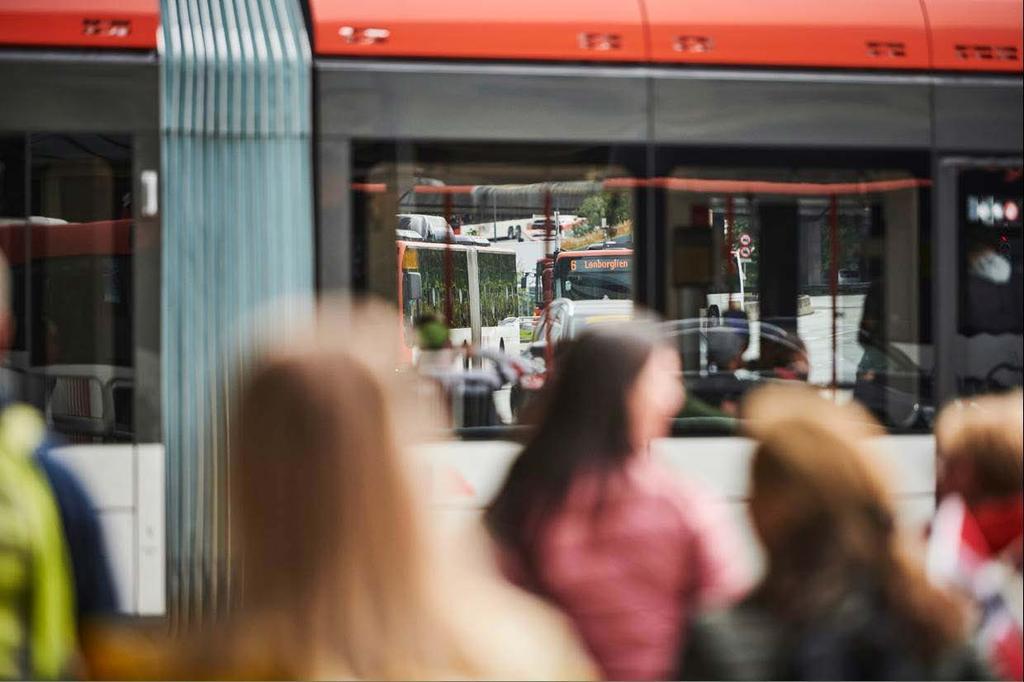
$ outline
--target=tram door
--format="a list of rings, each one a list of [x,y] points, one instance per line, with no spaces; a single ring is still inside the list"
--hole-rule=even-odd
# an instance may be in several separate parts
[[[9,298],[14,326],[0,369],[4,399],[28,402],[40,410],[60,444],[53,453],[75,471],[98,507],[122,612],[161,613],[164,607],[164,479],[160,409],[160,248],[158,187],[159,149],[155,61],[143,55],[104,60],[63,53],[45,56],[0,50],[0,90],[7,96],[0,112],[0,248],[10,268]]]
[[[945,343],[946,370],[941,377],[941,391],[947,396],[965,396],[1009,390],[1024,383],[1024,240],[1021,215],[1024,186],[1021,160],[1017,159],[953,159],[942,164],[941,180],[943,187],[939,216],[940,244],[934,276],[945,305],[944,314],[938,315],[938,324],[945,326],[938,338]]]

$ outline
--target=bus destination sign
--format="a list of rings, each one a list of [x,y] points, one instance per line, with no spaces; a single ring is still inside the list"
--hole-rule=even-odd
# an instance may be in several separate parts
[[[603,257],[583,257],[575,258],[570,261],[570,270],[574,272],[615,271],[628,271],[630,268],[630,258],[625,256],[605,256]]]

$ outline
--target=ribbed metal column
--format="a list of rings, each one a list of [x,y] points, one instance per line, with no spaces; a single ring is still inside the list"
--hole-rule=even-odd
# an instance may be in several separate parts
[[[180,626],[214,617],[229,605],[230,520],[228,516],[226,450],[232,383],[245,368],[245,354],[264,334],[250,314],[268,301],[292,294],[303,300],[313,291],[313,233],[311,163],[311,55],[298,0],[161,0],[161,35],[163,247],[162,297],[164,430],[167,456],[168,538],[168,607],[173,622]]]

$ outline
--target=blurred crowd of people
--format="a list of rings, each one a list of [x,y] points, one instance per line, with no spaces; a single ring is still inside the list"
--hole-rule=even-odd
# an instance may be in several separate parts
[[[97,629],[103,626],[117,611],[117,599],[100,522],[87,492],[72,470],[53,451],[61,443],[47,432],[42,415],[0,389],[0,679],[40,678],[49,679],[88,675],[88,645]],[[14,318],[10,309],[10,272],[6,261],[0,253],[0,360],[7,352],[15,335]]]
[[[238,396],[230,440],[230,496],[237,604],[225,618],[193,633],[158,638],[119,628],[85,634],[79,626],[114,606],[100,535],[81,487],[39,449],[46,436],[38,417],[11,403],[0,416],[0,677],[338,679],[1022,679],[1021,592],[1024,405],[1020,391],[946,406],[936,426],[938,509],[928,536],[901,525],[887,474],[873,449],[882,429],[868,410],[828,400],[803,383],[776,382],[747,396],[738,409],[752,443],[747,512],[764,557],[763,570],[754,575],[729,506],[697,482],[682,480],[651,452],[651,441],[666,436],[686,399],[677,351],[644,321],[589,330],[564,348],[538,399],[529,403],[525,443],[481,517],[459,533],[440,533],[427,504],[429,469],[408,446],[435,435],[432,411],[414,409],[433,388],[416,373],[395,371],[399,349],[393,312],[373,303],[349,301],[341,308],[325,303],[314,325],[263,353]]]

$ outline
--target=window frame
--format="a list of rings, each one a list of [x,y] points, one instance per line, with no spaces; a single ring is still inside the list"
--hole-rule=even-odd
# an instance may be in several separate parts
[[[964,75],[837,71],[802,69],[600,66],[317,58],[314,63],[316,78],[317,160],[321,179],[334,160],[345,161],[331,171],[331,182],[317,182],[318,285],[321,291],[365,287],[349,256],[359,237],[346,190],[337,194],[343,199],[329,206],[323,195],[349,186],[353,145],[375,140],[384,145],[407,147],[418,143],[495,144],[515,143],[627,145],[644,150],[643,178],[663,177],[677,162],[674,155],[733,157],[755,153],[794,162],[811,158],[820,167],[844,158],[866,168],[905,167],[935,182],[929,198],[919,208],[928,215],[936,269],[942,266],[943,234],[940,205],[945,201],[938,160],[945,151],[967,150],[985,157],[1000,152],[1021,154],[1022,82],[1018,76]],[[650,230],[650,226],[664,224],[663,210],[650,188],[637,192],[634,269],[635,302],[664,313],[665,267],[658,256],[666,248],[665,230]],[[951,300],[939,278],[932,293],[930,332],[935,348],[936,404],[952,396],[939,378],[945,364],[941,309]],[[758,107],[723,106],[729,92],[745,97],[758,92]],[[487,94],[473,99],[473,107],[459,106],[465,90]],[[880,163],[879,158],[914,158],[912,165]],[[576,106],[582,98],[598,102],[594,109]],[[516,113],[541,112],[543,122]],[[379,116],[382,102],[389,102],[388,115]],[[738,166],[762,165],[748,158]],[[617,93],[610,100],[599,99],[606,92]]]
[[[132,365],[134,369],[131,443],[159,443],[162,439],[162,380],[159,362],[145,361],[160,357],[161,313],[160,309],[161,229],[159,209],[154,215],[143,215],[140,197],[148,190],[141,185],[141,170],[160,170],[159,67],[155,51],[97,53],[93,51],[2,48],[0,52],[0,92],[17,93],[18,106],[0,107],[0,134],[26,136],[35,133],[97,133],[130,136],[133,145],[131,166],[133,203],[132,332]],[[26,315],[31,315],[31,286],[27,289]],[[30,267],[26,273],[26,281],[32,282]],[[144,362],[148,371],[138,371]]]

